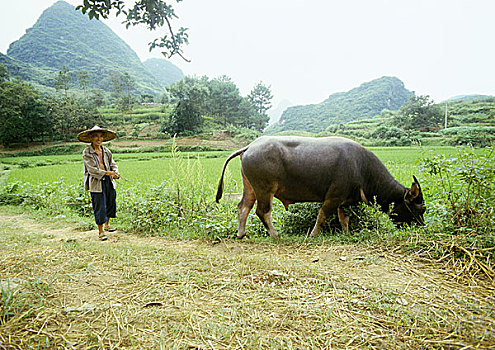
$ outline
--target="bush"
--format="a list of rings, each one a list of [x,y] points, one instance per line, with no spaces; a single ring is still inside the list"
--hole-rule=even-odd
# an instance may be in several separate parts
[[[495,127],[484,127],[480,126],[474,127],[465,126],[461,127],[453,127],[441,130],[437,133],[444,135],[451,136],[451,144],[456,145],[469,145],[479,147],[487,147],[495,143]]]
[[[358,204],[344,209],[345,213],[350,216],[349,229],[350,233],[345,234],[342,230],[336,214],[327,220],[322,229],[322,233],[343,234],[348,237],[343,238],[344,241],[360,242],[374,240],[385,234],[396,231],[396,227],[386,213],[382,212],[377,205],[370,205],[363,203]],[[283,235],[308,235],[312,229],[317,219],[318,213],[322,205],[321,203],[297,203],[290,206],[288,211],[276,214],[280,216],[277,225]]]
[[[0,193],[0,205],[12,205],[17,206],[22,204],[27,197],[27,194],[19,192],[19,188],[20,184],[16,182],[2,187]]]
[[[168,179],[158,186],[152,187],[146,190],[138,186],[128,188],[118,196],[123,196],[127,200],[118,202],[120,215],[119,216],[126,227],[134,231],[148,233],[169,230],[175,231],[188,228],[189,234],[199,231],[205,234],[212,234],[208,230],[213,227],[207,223],[216,223],[214,218],[217,211],[223,208],[213,204],[213,198],[208,185],[199,159],[184,158],[174,145],[172,145],[172,156],[175,160],[174,172]],[[217,215],[223,219],[220,223],[225,221],[224,217]],[[191,226],[198,230],[191,230]]]
[[[422,159],[423,166],[434,178],[428,187],[438,189],[433,194],[436,200],[433,208],[436,219],[440,219],[445,229],[453,233],[468,232],[483,236],[492,235],[495,230],[495,223],[492,219],[494,214],[495,198],[495,159],[493,150],[486,150],[480,154],[475,153],[472,149],[460,150],[458,156],[453,158],[447,158],[443,156],[438,156]]]
[[[51,183],[43,183],[38,185],[15,183],[6,185],[1,188],[0,197],[0,205],[6,205],[27,206],[36,210],[41,210],[50,215],[55,215],[72,213],[82,216],[89,216],[93,213],[90,201],[89,192],[84,191],[84,187],[82,185],[68,185],[62,180]]]

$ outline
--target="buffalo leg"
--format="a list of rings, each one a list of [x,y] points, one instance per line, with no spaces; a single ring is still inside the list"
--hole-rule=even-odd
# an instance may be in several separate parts
[[[256,213],[272,238],[278,238],[278,234],[272,223],[271,218],[272,203],[273,199],[273,195],[269,195],[262,198],[257,197],[257,204]]]
[[[341,207],[338,207],[338,215],[339,221],[341,225],[343,231],[347,233],[348,232],[349,216],[346,215],[344,211]]]
[[[250,211],[254,205],[256,198],[254,191],[247,178],[243,174],[242,178],[243,182],[243,195],[241,200],[238,204],[238,229],[237,238],[242,239],[245,235],[245,227],[248,216]]]
[[[338,206],[338,203],[334,200],[325,200],[320,210],[318,215],[317,220],[312,230],[310,235],[311,237],[315,237],[319,234],[321,230],[323,225],[332,213],[334,213]]]

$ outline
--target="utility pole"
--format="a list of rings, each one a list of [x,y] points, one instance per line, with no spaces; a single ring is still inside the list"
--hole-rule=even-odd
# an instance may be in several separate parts
[[[448,109],[448,101],[446,101],[445,106],[445,129],[447,129],[448,111],[447,113]]]

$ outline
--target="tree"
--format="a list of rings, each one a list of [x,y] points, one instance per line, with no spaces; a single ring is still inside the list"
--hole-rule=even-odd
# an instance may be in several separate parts
[[[4,82],[5,81],[9,80],[9,73],[6,67],[0,64],[0,83]]]
[[[128,72],[124,72],[121,76],[122,94],[118,104],[120,110],[124,113],[132,114],[133,101],[132,98],[131,91],[133,91],[135,86],[135,79],[130,76]]]
[[[166,27],[169,33],[164,36],[156,39],[149,44],[150,51],[155,48],[161,48],[165,50],[163,54],[169,58],[176,54],[188,61],[183,55],[183,46],[188,44],[188,34],[186,28],[180,27],[175,33],[172,27],[172,20],[177,17],[174,10],[169,1],[155,0],[135,0],[133,6],[127,7],[123,0],[84,0],[83,4],[76,7],[77,10],[81,10],[83,14],[87,13],[90,19],[108,18],[112,10],[116,10],[116,16],[124,15],[126,27],[143,24],[150,30],[156,30],[162,27]],[[175,0],[179,2],[182,0]]]
[[[89,83],[89,78],[88,71],[84,70],[81,70],[80,72],[79,70],[76,76],[79,86],[83,91],[86,96],[87,94],[87,90]]]
[[[273,97],[271,93],[270,87],[265,86],[262,82],[259,82],[251,91],[249,95],[248,94],[248,99],[252,104],[255,108],[258,115],[258,117],[251,128],[261,131],[266,127],[269,121],[269,117],[267,115],[267,110],[271,108],[271,101]]]
[[[242,98],[237,87],[230,77],[222,76],[214,79],[208,84],[209,88],[209,97],[207,105],[207,113],[214,118],[225,127],[228,124],[236,125],[238,121],[238,111]]]
[[[190,120],[194,120],[195,130],[199,130],[198,123],[202,125],[204,119],[209,119],[212,123],[220,125],[225,128],[230,125],[235,126],[240,126],[262,131],[266,126],[269,119],[266,113],[260,114],[249,98],[241,96],[238,88],[229,76],[222,76],[210,80],[205,76],[200,78],[188,77],[167,87],[167,91],[169,95],[169,100],[176,103],[184,102],[180,107],[177,105],[172,118],[187,118]],[[181,124],[175,120],[173,122],[169,121],[165,121],[163,125],[163,130],[169,130],[171,125],[176,125]],[[182,125],[191,130],[189,122],[184,122]],[[268,108],[265,99],[264,104],[260,105],[260,109]],[[203,118],[198,118],[201,114]],[[192,114],[195,114],[193,119]]]
[[[113,100],[118,101],[123,92],[123,86],[121,78],[121,73],[118,71],[114,71],[109,74],[109,76],[111,84],[111,96]]]
[[[103,91],[100,89],[93,89],[90,94],[87,101],[87,105],[91,108],[95,109],[101,107],[105,105],[105,97]]]
[[[188,100],[183,100],[178,102],[170,118],[166,124],[162,125],[162,132],[167,132],[172,135],[179,134],[183,135],[192,134],[200,130],[202,123],[202,119],[200,114],[195,105]]]
[[[141,94],[140,97],[140,102],[143,103],[154,103],[154,96],[150,94]]]
[[[62,90],[64,90],[64,95],[67,96],[68,91],[70,84],[72,80],[72,74],[64,65],[58,73],[54,83],[55,87],[57,91]]]
[[[265,86],[262,82],[259,82],[251,91],[248,98],[255,107],[257,111],[260,115],[266,115],[267,110],[271,108],[271,101],[273,97],[271,93],[270,87]]]
[[[164,120],[162,124],[162,131],[172,134],[182,134],[197,131],[201,128],[203,121],[201,115],[205,109],[205,102],[209,94],[207,77],[197,78],[191,77],[187,77],[182,80],[171,85],[166,88],[171,100],[176,102],[175,108],[169,120]]]
[[[47,100],[48,110],[53,126],[54,138],[67,141],[72,140],[79,131],[90,128],[95,125],[104,125],[105,121],[101,114],[94,108],[86,108],[80,104],[73,98],[65,96],[59,99],[55,98],[51,98]]]
[[[175,103],[182,100],[188,100],[199,107],[201,111],[205,106],[205,102],[209,93],[208,84],[208,78],[204,76],[200,78],[194,77],[187,77],[177,82],[166,87],[166,90],[168,93],[171,101]]]
[[[170,94],[166,89],[165,92],[161,95],[160,100],[159,98],[160,103],[165,104],[169,104],[171,102],[171,98]]]
[[[248,98],[243,98],[241,102],[238,107],[238,114],[239,118],[238,125],[248,128],[254,128],[257,123],[258,115],[255,107]]]
[[[438,127],[443,122],[443,114],[440,106],[435,104],[428,95],[419,95],[421,96],[412,95],[407,103],[402,106],[394,117],[394,121],[397,126],[407,130],[414,129],[416,130],[429,131]]]
[[[34,141],[36,138],[43,137],[48,134],[51,128],[51,123],[48,117],[46,105],[41,100],[39,95],[29,86],[21,82],[15,81],[5,81],[0,84],[0,142],[5,146],[9,146],[13,143]]]
[[[257,114],[256,113],[252,121],[250,128],[262,132],[267,126],[269,122],[269,116],[265,114],[261,115]]]
[[[131,114],[132,112],[133,101],[131,92],[134,90],[135,83],[135,79],[130,76],[128,72],[121,73],[118,71],[114,71],[111,75],[110,79],[112,83],[112,97],[116,100],[117,108],[121,113],[125,123],[125,113]]]

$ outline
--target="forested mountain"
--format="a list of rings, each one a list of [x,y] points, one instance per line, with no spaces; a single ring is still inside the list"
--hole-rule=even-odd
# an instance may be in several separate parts
[[[74,81],[78,71],[88,71],[90,88],[100,88],[107,91],[111,89],[111,77],[115,72],[128,73],[135,82],[135,88],[138,93],[147,94],[159,94],[168,83],[179,80],[182,72],[177,68],[170,79],[165,79],[163,69],[158,72],[156,78],[152,73],[139,59],[135,52],[107,26],[99,20],[91,20],[65,1],[59,1],[44,11],[32,28],[28,29],[25,35],[11,44],[7,52],[8,57],[14,60],[2,59],[12,76],[20,75],[24,79],[28,78],[33,82],[52,87],[56,74],[63,66],[73,73]],[[163,60],[165,65],[174,66]]]
[[[143,65],[149,70],[162,86],[167,86],[184,78],[183,72],[176,66],[170,62],[164,59],[152,58],[143,62]]]
[[[336,93],[329,96],[326,100],[319,104],[289,107],[282,115],[278,123],[269,128],[266,133],[272,133],[284,131],[297,130],[306,131],[315,133],[323,131],[330,125],[335,124],[339,124],[357,120],[367,119],[380,114],[382,110],[386,109],[391,110],[398,110],[411,96],[412,92],[406,89],[402,81],[395,77],[384,77],[365,83],[358,87],[346,92]]]
[[[56,75],[58,70],[54,68],[45,67],[41,68],[32,64],[23,62],[10,57],[1,53],[0,54],[0,64],[6,67],[12,77],[17,77],[22,80],[26,81],[35,86],[49,86],[53,87],[54,79]]]

